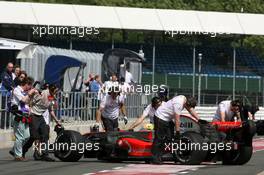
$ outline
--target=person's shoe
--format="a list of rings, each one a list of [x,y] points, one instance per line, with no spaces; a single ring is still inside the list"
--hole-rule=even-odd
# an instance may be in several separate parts
[[[38,151],[35,151],[33,155],[33,157],[35,161],[39,161],[42,160],[43,157],[42,156]]]
[[[25,158],[21,157],[15,157],[15,159],[13,160],[18,161],[27,161]]]
[[[14,151],[10,150],[9,153],[12,157],[15,157],[15,155]]]
[[[22,153],[22,156],[25,160],[25,153]]]
[[[48,156],[43,156],[41,160],[43,161],[54,162],[56,160]]]

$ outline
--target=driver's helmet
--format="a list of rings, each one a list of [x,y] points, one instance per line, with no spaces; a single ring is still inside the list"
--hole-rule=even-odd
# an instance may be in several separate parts
[[[90,132],[99,132],[99,125],[94,125],[90,127]]]
[[[144,129],[149,130],[153,130],[154,129],[154,125],[150,123],[149,124],[145,124],[144,127]]]

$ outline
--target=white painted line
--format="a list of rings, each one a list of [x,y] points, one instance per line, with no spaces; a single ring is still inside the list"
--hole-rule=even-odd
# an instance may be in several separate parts
[[[96,173],[84,173],[86,174],[81,174],[84,175],[94,175]]]
[[[126,166],[128,167],[133,166],[137,164],[130,164],[128,165]]]
[[[103,171],[98,171],[101,173],[110,172],[112,170],[101,170]]]
[[[197,169],[198,168],[194,168],[190,169],[190,171],[196,171]]]
[[[114,168],[111,169],[118,170],[124,168],[122,167],[116,167]]]

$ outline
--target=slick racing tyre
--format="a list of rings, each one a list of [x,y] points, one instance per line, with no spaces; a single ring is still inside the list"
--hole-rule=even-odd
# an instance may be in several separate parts
[[[81,159],[83,155],[83,154],[78,148],[80,144],[84,144],[84,140],[82,136],[79,132],[68,130],[60,132],[56,139],[54,149],[55,149],[54,153],[55,157],[56,157],[62,161],[69,162],[75,162]]]
[[[260,120],[256,122],[256,129],[257,127],[256,131],[258,135],[264,135],[264,121],[262,120]]]
[[[205,151],[201,149],[203,144],[204,139],[200,134],[193,132],[185,132],[181,137],[179,144],[179,148],[177,151],[176,149],[175,155],[176,161],[180,162],[182,164],[194,165],[201,164],[202,161],[204,161],[207,155],[207,151]],[[180,149],[180,145],[184,145],[185,143],[186,147],[185,149],[182,149],[183,147]]]
[[[242,165],[248,162],[251,158],[253,151],[253,147],[249,146],[243,146],[236,150],[226,151],[223,156],[223,164],[226,165]]]

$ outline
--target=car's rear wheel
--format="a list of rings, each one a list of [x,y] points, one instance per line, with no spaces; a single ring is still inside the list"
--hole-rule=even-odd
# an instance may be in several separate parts
[[[242,146],[237,150],[233,150],[224,152],[223,157],[223,164],[226,165],[242,165],[248,162],[251,158],[253,151],[253,147],[249,146]]]
[[[81,159],[83,155],[83,150],[78,150],[80,144],[84,144],[84,141],[82,136],[79,132],[68,130],[67,130],[65,131],[60,132],[56,139],[55,144],[54,143],[55,147],[54,155],[59,159],[62,161],[69,162],[75,162]]]
[[[193,132],[187,132],[182,135],[180,144],[178,144],[178,150],[176,150],[175,155],[176,161],[177,161],[183,164],[190,164],[188,165],[197,164],[201,164],[202,160],[203,162],[206,157],[207,153],[207,151],[202,150],[202,147],[204,139],[200,134]],[[186,148],[185,149],[181,149],[180,146],[185,144],[186,146]]]
[[[256,122],[256,131],[258,135],[264,135],[264,120],[260,120]]]

